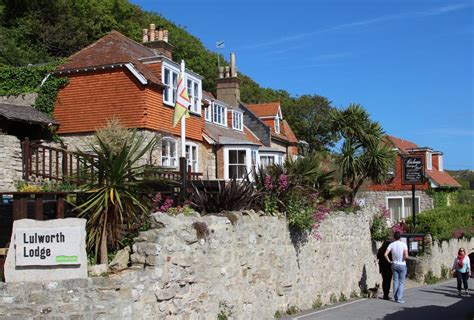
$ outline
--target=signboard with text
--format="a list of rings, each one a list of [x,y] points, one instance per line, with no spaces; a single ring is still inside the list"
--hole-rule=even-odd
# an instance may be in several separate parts
[[[423,156],[407,156],[402,158],[402,169],[403,167],[402,182],[404,184],[423,184],[424,182]]]
[[[16,266],[44,266],[67,265],[77,265],[81,263],[79,260],[80,253],[81,233],[81,228],[77,227],[61,227],[59,228],[16,228],[15,233],[16,256],[15,262]]]

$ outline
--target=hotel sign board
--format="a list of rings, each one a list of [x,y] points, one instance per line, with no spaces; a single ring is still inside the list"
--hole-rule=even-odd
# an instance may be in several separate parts
[[[403,168],[402,183],[405,184],[423,184],[424,182],[423,156],[406,156],[402,158],[403,164]]]
[[[69,265],[76,265],[81,263],[79,260],[80,252],[81,228],[77,227],[61,227],[59,228],[17,228],[15,231],[16,259],[16,266],[46,266]]]

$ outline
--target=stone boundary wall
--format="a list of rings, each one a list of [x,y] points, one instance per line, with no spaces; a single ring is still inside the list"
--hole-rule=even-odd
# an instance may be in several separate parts
[[[464,246],[467,254],[474,254],[474,238],[469,239],[463,238],[465,239],[452,239],[448,241],[434,241],[430,249],[431,253],[420,257],[410,259],[408,263],[408,276],[420,282],[424,281],[424,276],[430,271],[438,278],[442,276],[442,269],[447,267],[450,271],[452,267],[459,248]],[[471,258],[471,265],[474,263]]]
[[[308,310],[317,299],[326,304],[331,300],[341,300],[360,293],[360,286],[371,287],[380,280],[375,255],[376,248],[370,237],[369,224],[374,212],[366,209],[355,214],[333,213],[322,223],[320,230],[323,240],[316,240],[311,237],[298,246],[293,244],[285,219],[260,215],[252,211],[231,214],[230,219],[219,216],[171,216],[161,213],[152,214],[155,227],[139,234],[133,247],[130,268],[106,278],[94,278],[56,282],[13,284],[0,284],[0,314],[25,319],[41,316],[74,319],[215,319],[221,311],[231,313],[230,319],[272,319],[277,309],[281,312],[292,306]],[[207,223],[209,235],[199,238],[193,223],[197,221]]]
[[[14,136],[8,135],[4,135],[0,134],[0,191],[15,191],[15,181],[22,180],[22,157],[21,144],[19,139]]]

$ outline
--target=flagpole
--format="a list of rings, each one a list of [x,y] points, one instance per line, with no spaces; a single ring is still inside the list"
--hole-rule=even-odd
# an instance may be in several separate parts
[[[181,157],[185,158],[186,156],[185,150],[186,136],[186,118],[184,115],[181,119]],[[185,76],[185,63],[183,59],[181,62],[181,69],[182,79],[183,79],[186,90],[187,90],[187,80]]]

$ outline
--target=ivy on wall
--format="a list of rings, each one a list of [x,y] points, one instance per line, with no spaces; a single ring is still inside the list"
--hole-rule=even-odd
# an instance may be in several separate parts
[[[52,116],[54,105],[59,89],[65,86],[68,82],[67,77],[61,77],[49,76],[42,86],[41,83],[45,77],[56,69],[56,67],[63,61],[57,61],[53,63],[31,66],[17,67],[2,65],[0,67],[0,95],[18,95],[24,93],[38,92],[38,95],[34,107],[38,110]]]

